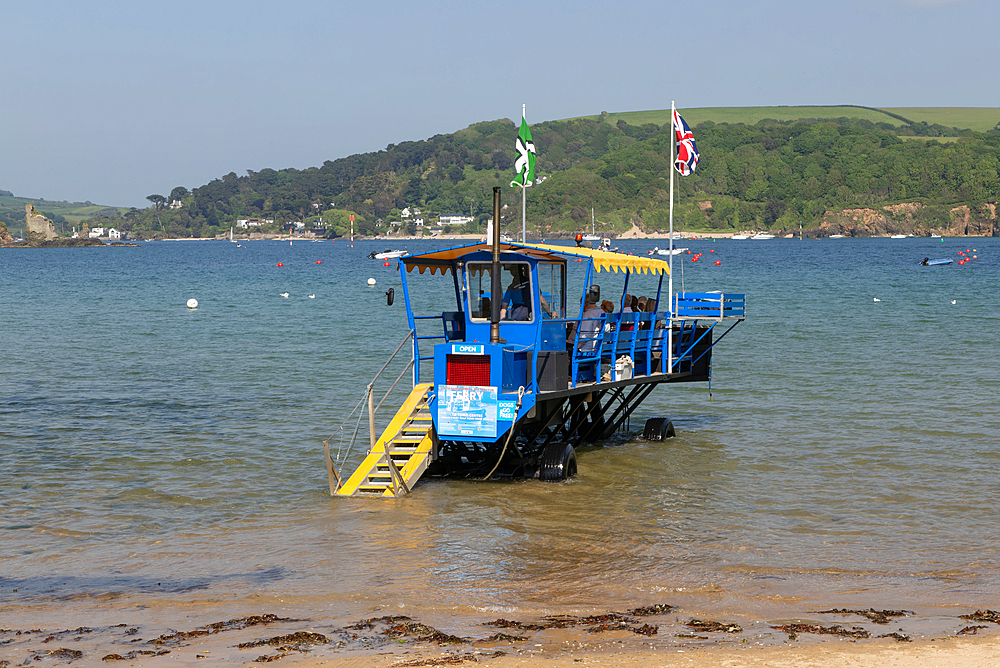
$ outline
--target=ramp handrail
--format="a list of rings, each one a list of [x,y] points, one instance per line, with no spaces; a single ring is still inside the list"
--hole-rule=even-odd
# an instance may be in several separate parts
[[[398,384],[406,372],[414,363],[413,358],[408,362],[392,385],[379,402],[378,407],[374,406],[373,392],[375,383],[407,342],[415,333],[411,330],[406,335],[366,387],[365,393],[354,408],[342,422],[340,426],[328,439],[323,441],[324,450],[331,496],[335,495],[337,489],[341,486],[342,482],[336,467],[342,465],[350,455],[356,440],[363,414],[359,412],[357,421],[350,442],[345,453],[342,446],[338,448],[335,467],[330,451],[330,443],[338,433],[343,431],[347,423],[367,400],[369,418],[370,446],[374,448],[376,436],[374,422],[375,413],[381,408],[385,401]],[[341,435],[341,445],[343,440]]]

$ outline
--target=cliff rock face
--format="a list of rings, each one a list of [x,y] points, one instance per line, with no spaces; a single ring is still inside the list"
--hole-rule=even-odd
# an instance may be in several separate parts
[[[4,222],[0,222],[0,244],[10,244],[14,242],[14,240],[12,236],[9,232]]]
[[[985,204],[986,210],[974,214],[968,206],[961,206],[951,210],[952,222],[947,231],[948,235],[987,236],[1000,236],[1000,231],[997,218],[996,204]]]
[[[980,211],[973,212],[965,205],[950,210],[950,220],[947,226],[931,226],[916,220],[916,215],[925,205],[918,203],[904,203],[875,209],[868,208],[848,209],[838,212],[827,212],[820,223],[818,236],[828,236],[836,234],[858,237],[886,236],[896,234],[910,234],[925,236],[934,233],[950,236],[1000,236],[1000,227],[995,204],[988,204]]]
[[[26,214],[26,241],[29,243],[39,243],[57,238],[58,237],[53,224],[50,220],[36,211],[33,204],[25,204]]]

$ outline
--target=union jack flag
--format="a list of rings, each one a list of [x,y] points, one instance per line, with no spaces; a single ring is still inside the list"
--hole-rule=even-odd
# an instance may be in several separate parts
[[[678,112],[673,110],[673,126],[676,137],[677,152],[674,163],[676,169],[683,176],[689,175],[695,171],[700,157],[696,145],[693,134],[687,124]]]

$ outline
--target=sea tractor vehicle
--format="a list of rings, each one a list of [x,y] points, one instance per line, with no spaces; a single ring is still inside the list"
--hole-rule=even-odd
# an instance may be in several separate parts
[[[413,388],[383,433],[375,440],[369,387],[371,447],[362,464],[345,481],[340,478],[326,449],[331,495],[393,497],[409,492],[421,476],[443,475],[476,478],[522,477],[561,481],[577,473],[576,447],[603,441],[625,425],[636,408],[662,383],[709,382],[713,348],[745,315],[745,295],[717,292],[673,293],[668,261],[656,257],[632,256],[593,248],[501,241],[499,237],[500,188],[494,188],[494,231],[489,241],[402,256],[398,260],[409,334],[397,351],[410,344]],[[603,301],[597,278],[602,271],[624,273],[624,293],[637,273],[659,276],[655,301],[640,312],[622,312],[624,295],[617,295],[611,314],[595,306]],[[453,310],[418,314],[406,277],[414,273],[435,275],[452,284],[440,294],[453,293]],[[568,262],[585,262],[583,299],[567,300]],[[658,439],[673,435],[673,425],[663,417],[646,422],[644,437]]]

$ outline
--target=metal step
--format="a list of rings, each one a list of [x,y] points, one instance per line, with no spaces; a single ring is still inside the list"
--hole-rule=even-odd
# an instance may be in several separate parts
[[[406,492],[421,476],[433,456],[436,439],[426,398],[431,388],[432,384],[422,384],[415,387],[357,470],[336,492],[338,495],[393,496]],[[387,460],[391,461],[396,470],[394,475]],[[398,485],[398,479],[403,481],[403,485]]]

